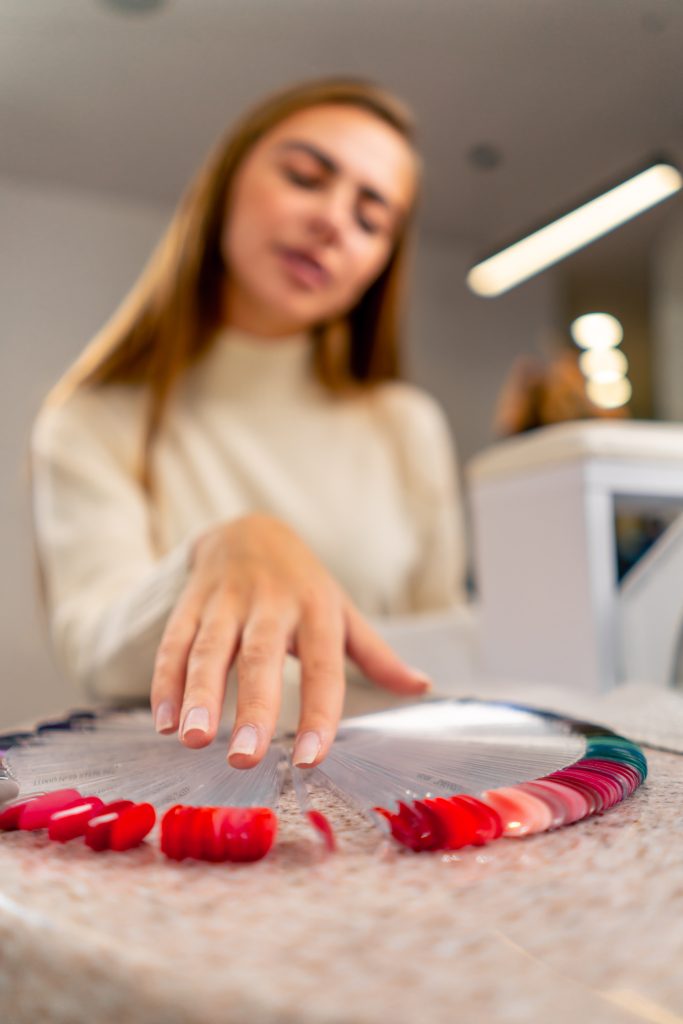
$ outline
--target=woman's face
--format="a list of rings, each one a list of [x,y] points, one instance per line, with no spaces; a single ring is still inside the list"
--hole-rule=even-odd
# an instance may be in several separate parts
[[[349,311],[387,264],[399,227],[412,205],[416,182],[416,164],[413,152],[400,134],[373,114],[352,106],[328,104],[307,108],[283,120],[256,143],[237,172],[221,244],[228,271],[226,311],[228,322],[252,333],[273,336],[295,333]]]

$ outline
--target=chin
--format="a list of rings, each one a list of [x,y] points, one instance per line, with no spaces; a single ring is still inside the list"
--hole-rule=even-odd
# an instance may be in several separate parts
[[[307,296],[303,301],[301,296],[277,296],[271,295],[261,295],[260,300],[263,307],[268,309],[273,318],[293,325],[292,333],[311,329],[314,325],[330,319],[336,314],[329,304],[311,301],[312,296]]]

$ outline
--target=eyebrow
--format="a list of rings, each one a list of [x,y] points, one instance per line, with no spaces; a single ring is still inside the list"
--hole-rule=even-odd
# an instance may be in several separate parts
[[[326,171],[332,174],[339,173],[341,168],[330,156],[311,143],[298,140],[290,140],[282,143],[279,149],[289,151],[293,150],[306,153],[318,161]],[[369,186],[361,186],[361,192],[365,197],[377,202],[397,214],[401,214],[400,210],[381,193]]]

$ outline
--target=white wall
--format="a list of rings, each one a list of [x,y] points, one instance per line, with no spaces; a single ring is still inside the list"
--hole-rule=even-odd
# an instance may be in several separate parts
[[[476,452],[492,441],[492,417],[497,395],[516,355],[542,350],[544,339],[555,330],[557,314],[555,279],[551,271],[496,299],[484,299],[476,296],[465,287],[466,272],[477,255],[466,245],[452,239],[433,237],[421,238],[416,268],[416,283],[409,352],[411,376],[435,395],[447,411],[455,436],[462,466]]]
[[[48,653],[44,629],[35,596],[26,469],[26,454],[31,422],[44,394],[111,312],[137,274],[168,218],[165,210],[107,197],[31,186],[0,178],[0,378],[4,384],[0,413],[0,550],[3,579],[0,625],[1,676],[0,681],[0,728],[32,715],[42,714],[77,703],[79,698],[59,676]]]
[[[496,299],[482,299],[471,293],[464,284],[467,270],[479,254],[456,240],[431,236],[421,238],[416,266],[415,293],[408,355],[410,376],[437,397],[448,415],[457,449],[463,492],[466,496],[465,470],[470,457],[493,441],[492,420],[498,393],[516,355],[541,351],[547,336],[555,331],[557,317],[556,280],[552,273],[543,275]],[[471,540],[471,510],[466,502],[466,528]],[[472,557],[470,553],[470,580],[476,589],[476,579],[472,578]]]
[[[655,415],[660,419],[683,421],[683,216],[671,221],[666,231],[658,241],[654,253],[651,300],[652,304],[654,389]]]
[[[0,548],[5,585],[0,622],[0,646],[4,670],[0,687],[0,726],[78,703],[79,698],[59,676],[50,658],[35,595],[25,460],[30,425],[43,395],[106,319],[134,279],[163,228],[170,211],[102,195],[70,192],[0,178],[0,368],[4,385],[0,455],[2,486]],[[438,396],[449,413],[463,461],[489,441],[492,409],[498,388],[515,354],[533,348],[539,332],[553,322],[553,297],[550,281],[544,277],[499,300],[480,300],[469,294],[462,283],[469,258],[467,248],[447,240],[430,237],[421,239],[410,351],[411,375]]]

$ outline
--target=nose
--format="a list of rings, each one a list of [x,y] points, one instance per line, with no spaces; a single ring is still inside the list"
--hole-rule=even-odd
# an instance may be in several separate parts
[[[315,238],[328,244],[338,244],[343,240],[344,232],[351,216],[350,205],[350,198],[342,188],[336,186],[316,195],[316,202],[310,212],[309,227]]]

